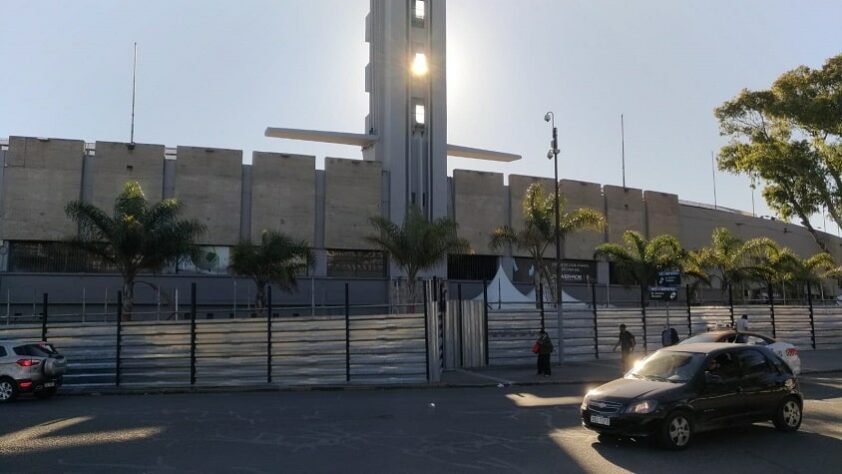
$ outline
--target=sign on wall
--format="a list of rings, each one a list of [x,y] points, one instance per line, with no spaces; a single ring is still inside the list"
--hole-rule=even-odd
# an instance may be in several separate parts
[[[564,260],[561,265],[562,283],[586,283],[589,281],[596,281],[596,262],[585,260]],[[535,266],[531,258],[525,257],[514,257],[513,281],[517,283],[533,283],[534,279]],[[554,274],[555,270],[554,265],[555,261],[551,259],[546,259],[550,272]]]

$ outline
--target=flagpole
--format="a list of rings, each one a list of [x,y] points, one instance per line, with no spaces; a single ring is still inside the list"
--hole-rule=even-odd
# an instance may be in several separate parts
[[[131,122],[130,143],[134,144],[134,134],[135,112],[136,86],[136,78],[137,56],[137,44],[135,41],[134,46],[133,71],[132,84],[132,97],[131,118]]]

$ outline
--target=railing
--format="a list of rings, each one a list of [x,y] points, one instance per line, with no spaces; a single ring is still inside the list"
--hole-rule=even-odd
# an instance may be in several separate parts
[[[82,324],[75,322],[52,322],[46,294],[44,298],[42,320],[37,324],[13,324],[0,326],[0,339],[46,340],[54,344],[68,359],[68,370],[63,383],[71,387],[135,387],[214,386],[268,384],[286,385],[420,383],[436,380],[428,375],[429,357],[428,346],[439,347],[428,339],[436,333],[428,328],[433,323],[425,317],[428,304],[418,303],[372,315],[369,307],[361,314],[354,314],[360,308],[350,305],[348,284],[345,301],[339,314],[297,315],[279,314],[272,305],[271,289],[267,296],[267,306],[254,316],[253,310],[243,311],[231,319],[202,319],[198,317],[196,284],[192,288],[187,319],[164,321],[124,321],[118,304],[108,321]]]

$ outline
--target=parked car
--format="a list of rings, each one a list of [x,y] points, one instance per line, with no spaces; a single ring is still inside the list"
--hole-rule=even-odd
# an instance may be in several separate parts
[[[756,333],[750,332],[737,333],[734,329],[728,328],[729,329],[717,330],[690,337],[679,343],[680,344],[704,343],[709,342],[732,343],[738,342],[753,345],[764,346],[773,352],[786,362],[797,377],[801,372],[801,362],[798,349],[792,344],[781,341],[777,341],[770,337]]]
[[[666,448],[685,449],[697,432],[741,424],[772,420],[776,428],[782,431],[796,431],[801,425],[803,401],[795,375],[786,363],[765,347],[740,344],[705,343],[676,345],[659,350],[636,364],[623,378],[612,381],[588,392],[581,405],[582,426],[600,433],[600,440],[614,436],[658,439]]]
[[[66,371],[67,361],[52,345],[45,342],[29,342],[5,340],[0,342],[0,403],[12,401],[20,394],[31,393],[40,398],[48,398],[54,395],[62,383],[62,378]]]

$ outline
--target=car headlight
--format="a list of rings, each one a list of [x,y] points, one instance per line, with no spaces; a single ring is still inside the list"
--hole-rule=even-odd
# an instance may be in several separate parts
[[[580,407],[582,410],[586,410],[590,397],[598,390],[594,389],[592,389],[587,392],[583,398],[582,403]]]
[[[644,414],[652,413],[657,407],[657,402],[653,400],[645,400],[633,404],[628,407],[626,411],[627,413]]]

